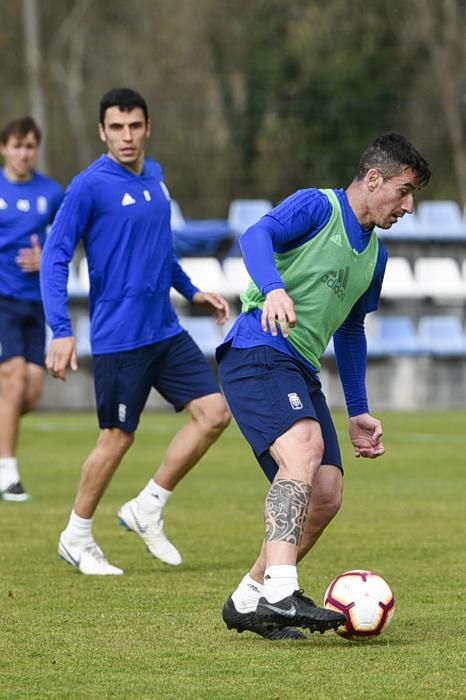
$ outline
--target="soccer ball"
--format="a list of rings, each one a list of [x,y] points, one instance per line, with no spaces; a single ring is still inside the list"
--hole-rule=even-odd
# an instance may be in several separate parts
[[[393,616],[395,609],[395,602],[393,594],[385,580],[375,573],[367,570],[352,570],[337,576],[330,584],[325,594],[324,603],[325,607],[345,614],[347,618],[347,623],[336,630],[337,634],[347,639],[354,640],[362,640],[369,639],[382,633],[388,626]]]

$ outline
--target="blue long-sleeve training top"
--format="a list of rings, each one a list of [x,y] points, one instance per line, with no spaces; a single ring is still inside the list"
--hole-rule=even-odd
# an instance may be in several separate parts
[[[21,248],[31,248],[31,235],[37,235],[41,246],[44,246],[47,228],[52,221],[62,201],[64,192],[63,187],[56,181],[38,172],[33,173],[31,179],[26,182],[12,182],[6,176],[4,170],[0,170],[0,295],[20,300],[41,302],[39,272],[24,272],[18,264],[17,258]]]
[[[246,266],[251,277],[264,295],[275,289],[286,288],[277,269],[273,256],[274,252],[282,253],[298,247],[318,234],[328,223],[333,208],[326,194],[317,189],[305,189],[297,192],[286,199],[245,232],[239,241]],[[367,349],[364,325],[365,314],[377,309],[388,255],[381,243],[371,285],[358,301],[345,321],[334,335],[335,354],[349,415],[354,416],[369,411],[365,380],[367,361]],[[274,336],[263,331],[261,325],[261,309],[256,310],[241,315],[218,350],[217,358],[221,358],[223,347],[230,342],[234,347],[243,348],[267,345],[292,356],[312,371],[316,371],[281,334]],[[352,247],[359,253],[367,247],[372,231],[366,229],[360,224],[349,203],[346,193],[343,189],[335,189],[342,211],[345,228]]]
[[[91,325],[91,346],[94,355],[126,351],[165,340],[183,331],[170,300],[170,287],[174,288],[190,301],[198,290],[181,268],[173,252],[170,222],[170,196],[165,184],[161,165],[152,159],[145,159],[143,171],[138,176],[104,154],[71,182],[45,245],[41,267],[41,287],[46,316],[55,339],[73,335],[67,302],[67,287],[68,267],[78,243],[82,240],[87,256],[90,281],[89,301]]]

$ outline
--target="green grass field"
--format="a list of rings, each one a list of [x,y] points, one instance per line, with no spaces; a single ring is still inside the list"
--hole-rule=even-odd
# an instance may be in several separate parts
[[[175,570],[153,560],[137,537],[117,525],[116,510],[145,484],[157,465],[171,436],[185,418],[162,414],[145,414],[137,439],[104,498],[95,521],[95,535],[111,561],[125,569],[125,576],[103,579],[81,576],[56,555],[57,536],[67,521],[82,462],[97,435],[94,415],[37,413],[24,420],[20,453],[24,483],[34,496],[29,504],[0,503],[0,698],[231,698],[406,699],[466,697],[464,589],[466,580],[464,471],[466,448],[465,414],[386,414],[384,418],[387,454],[375,462],[352,458],[343,415],[336,416],[346,463],[345,507],[300,568],[300,583],[320,604],[327,584],[335,575],[351,568],[373,568],[391,584],[397,599],[397,611],[390,627],[380,638],[368,643],[347,642],[331,632],[300,642],[268,642],[251,634],[228,631],[221,620],[221,605],[255,558],[262,535],[262,505],[267,485],[236,428],[232,427],[180,486],[166,509],[166,531],[185,557],[183,566]]]

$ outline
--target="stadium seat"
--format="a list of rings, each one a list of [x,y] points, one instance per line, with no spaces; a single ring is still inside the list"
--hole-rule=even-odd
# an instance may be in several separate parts
[[[238,243],[239,237],[252,225],[271,210],[273,206],[269,200],[263,199],[236,199],[231,201],[228,213],[228,223],[235,240],[228,254],[230,256],[235,256],[240,255],[240,249]]]
[[[382,298],[392,299],[415,298],[419,297],[419,289],[409,262],[406,258],[400,257],[389,257],[387,263],[382,289]]]
[[[225,254],[231,245],[233,238],[227,221],[223,219],[196,220],[185,218],[177,201],[171,200],[171,222],[174,250],[178,257],[187,256],[208,256],[216,254]]]
[[[464,284],[466,285],[466,258],[464,259],[463,260],[461,265],[462,275],[462,279]]]
[[[406,316],[386,316],[378,315],[367,325],[366,329],[368,357],[398,356],[396,355],[418,355],[423,353],[423,348],[419,345],[417,335],[416,328],[413,320]]]
[[[322,357],[327,358],[331,358],[335,357],[335,353],[333,337],[332,337],[325,351],[324,352]]]
[[[380,239],[401,240],[423,239],[427,237],[427,231],[415,213],[411,214],[406,214],[388,229],[384,229],[376,228],[376,232]]]
[[[87,295],[89,293],[90,285],[89,278],[88,265],[87,258],[84,256],[80,261],[78,268],[78,275],[79,283],[81,287]]]
[[[78,359],[81,358],[90,357],[92,353],[91,351],[90,336],[90,320],[88,316],[81,315],[76,321],[74,329]]]
[[[457,317],[450,315],[428,315],[420,318],[418,324],[418,341],[429,354],[446,357],[459,356],[461,357],[466,356],[466,339],[461,322]]]
[[[418,288],[420,296],[428,298],[433,298],[441,301],[451,299],[463,299],[466,295],[466,287],[460,273],[459,267],[457,263],[453,258],[445,257],[431,257],[427,258],[418,258],[414,264],[414,275]]]
[[[47,325],[46,326],[46,334],[45,349],[46,353],[48,352],[51,341],[52,341],[53,335],[51,328]]]
[[[458,238],[466,240],[466,224],[463,219],[460,206],[457,202],[452,200],[434,201],[427,200],[420,203],[417,208],[417,214],[422,225],[427,232],[430,238],[444,239],[453,238]]]
[[[185,219],[180,206],[178,202],[172,199],[171,202],[171,216],[170,223],[172,229],[182,229],[185,227],[186,223]]]
[[[269,200],[263,199],[236,199],[230,203],[228,215],[228,222],[231,230],[236,236],[240,236],[250,226],[255,223],[272,209],[272,204]]]
[[[209,358],[214,357],[216,347],[223,341],[223,334],[219,325],[215,323],[214,319],[210,317],[180,317],[180,323],[196,342],[204,354]]]
[[[87,292],[82,286],[79,277],[77,269],[73,260],[69,265],[69,271],[67,288],[69,299],[77,299],[82,298],[87,296]]]
[[[250,281],[250,278],[242,258],[238,257],[230,257],[225,259],[223,265],[223,269],[225,280],[225,285],[224,292],[227,297],[239,297],[240,294],[245,291]]]
[[[197,257],[189,258],[190,257],[179,260],[182,268],[191,279],[193,283],[203,291],[207,291],[223,293],[226,285],[224,274],[220,263],[216,258],[210,257]]]

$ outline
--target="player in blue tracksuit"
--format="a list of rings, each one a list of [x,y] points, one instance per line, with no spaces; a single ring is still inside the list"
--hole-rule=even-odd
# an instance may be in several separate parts
[[[140,416],[152,387],[156,388],[177,410],[187,409],[192,418],[174,438],[156,474],[138,496],[122,506],[119,512],[120,523],[139,534],[154,557],[174,566],[181,563],[181,556],[164,534],[162,511],[173,489],[218,437],[229,422],[229,413],[212,369],[190,336],[184,331],[170,302],[169,294],[172,286],[192,303],[203,306],[213,313],[220,324],[229,317],[228,303],[219,295],[200,291],[183,271],[173,253],[170,223],[170,199],[160,164],[145,157],[145,142],[151,132],[145,100],[137,93],[128,89],[115,89],[106,94],[100,104],[100,135],[108,151],[73,180],[67,191],[44,251],[41,269],[41,280],[46,316],[54,335],[45,364],[53,376],[64,379],[68,365],[77,370],[75,341],[67,308],[67,266],[79,241],[83,242],[87,256],[90,280],[91,347],[93,352],[97,411],[101,432],[96,446],[84,463],[82,476],[69,522],[59,541],[59,554],[86,575],[117,575],[124,572],[108,562],[92,536],[92,523],[95,511],[104,491],[123,456],[133,442]]]
[[[242,295],[243,312],[217,352],[221,382],[231,411],[271,484],[264,504],[265,536],[260,556],[223,606],[223,619],[229,628],[252,631],[269,638],[291,638],[290,627],[302,627],[323,632],[344,622],[344,617],[334,611],[318,608],[299,588],[297,563],[306,555],[340,508],[343,488],[343,470],[337,435],[318,376],[321,357],[332,335],[349,415],[349,432],[356,457],[377,458],[384,453],[382,422],[369,414],[365,382],[367,360],[364,315],[377,308],[387,255],[373,230],[375,226],[388,229],[402,216],[413,211],[415,193],[430,180],[430,165],[400,133],[389,132],[381,136],[363,153],[354,178],[347,189],[308,189],[297,192],[267,214],[244,234],[240,242],[245,262],[253,281]]]
[[[0,428],[0,498],[7,501],[26,501],[29,497],[20,480],[17,456],[17,447],[21,415],[33,409],[40,398],[44,377],[45,341],[45,323],[39,284],[39,264],[47,227],[51,223],[63,197],[63,188],[59,183],[35,170],[42,132],[31,117],[23,117],[10,122],[0,134],[0,148],[4,161],[4,168],[0,172]]]

